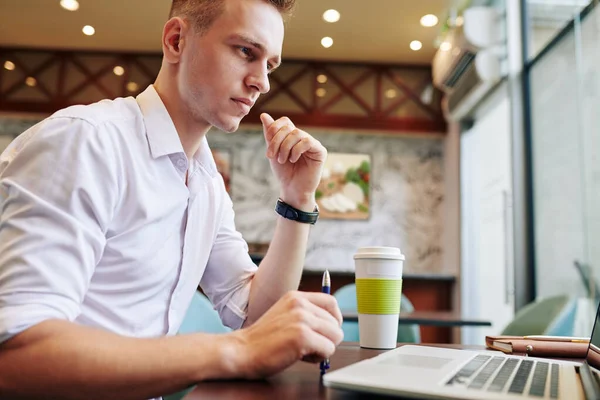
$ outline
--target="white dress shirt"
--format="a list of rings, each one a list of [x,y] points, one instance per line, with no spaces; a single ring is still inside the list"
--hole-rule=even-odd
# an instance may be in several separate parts
[[[205,139],[191,161],[187,159],[172,120],[152,85],[136,98],[121,98],[61,110],[23,133],[0,155],[0,343],[41,321],[56,318],[96,327],[127,336],[153,337],[176,334],[199,282],[227,326],[238,329],[245,320],[251,279],[256,269],[248,254],[247,245],[235,228],[233,207]]]

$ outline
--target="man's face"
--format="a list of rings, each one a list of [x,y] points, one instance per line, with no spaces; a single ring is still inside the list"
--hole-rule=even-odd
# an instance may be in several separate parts
[[[202,37],[189,31],[186,38],[188,42],[181,56],[179,88],[185,108],[194,122],[201,124],[209,124],[227,132],[236,131],[241,120],[250,110],[259,95],[269,91],[268,72],[279,65],[284,34],[283,20],[276,8],[263,0],[224,0],[224,11]]]

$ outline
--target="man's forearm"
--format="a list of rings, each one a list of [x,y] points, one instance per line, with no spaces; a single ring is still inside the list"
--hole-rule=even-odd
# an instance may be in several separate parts
[[[311,225],[297,222],[278,217],[275,233],[265,256],[252,281],[249,298],[248,317],[246,325],[252,324],[282,296],[288,291],[297,289],[300,281],[304,264],[308,238]]]
[[[14,337],[0,346],[0,398],[23,399],[33,398],[88,399],[146,399],[176,392],[204,379],[235,377],[237,373],[233,359],[235,351],[226,335],[193,334],[153,339],[143,339],[129,338],[59,320],[50,320],[37,325]]]

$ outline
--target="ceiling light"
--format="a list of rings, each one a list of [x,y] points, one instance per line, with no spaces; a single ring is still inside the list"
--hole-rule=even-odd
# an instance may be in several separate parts
[[[122,76],[124,73],[124,68],[122,66],[118,66],[118,65],[114,67],[113,72],[114,74],[118,76]]]
[[[139,86],[137,83],[133,82],[129,82],[128,84],[127,82],[126,89],[130,92],[136,92],[138,90]]]
[[[83,27],[82,32],[86,35],[91,36],[95,34],[95,30],[94,27],[90,26],[91,25],[87,25]]]
[[[397,94],[395,90],[393,89],[387,89],[385,93],[385,97],[389,99],[395,98]]]
[[[332,46],[333,44],[333,39],[330,37],[324,37],[321,39],[321,43],[323,47],[328,48]]]
[[[32,87],[36,86],[37,82],[35,78],[31,77],[27,77],[25,81],[25,84],[30,87]]]
[[[79,8],[79,4],[77,0],[61,0],[60,3],[61,7],[67,10],[71,11],[75,11]]]
[[[431,27],[435,26],[438,22],[438,18],[434,15],[432,14],[428,14],[423,16],[420,20],[421,25],[425,27]]]
[[[448,42],[445,41],[440,44],[440,50],[445,51],[449,51],[452,47],[452,45]]]
[[[15,69],[15,64],[13,62],[9,61],[5,61],[4,66],[5,69],[11,71]]]
[[[321,98],[325,97],[326,93],[326,90],[323,88],[318,88],[316,91],[316,95]]]
[[[340,14],[337,10],[333,9],[329,9],[323,13],[323,18],[326,22],[333,23],[339,21],[340,17]]]
[[[317,79],[318,82],[322,84],[326,83],[328,79],[326,75],[322,74],[319,74],[316,79]]]
[[[463,16],[457,16],[455,20],[455,25],[459,27],[463,25],[464,21],[464,20]]]
[[[416,40],[415,40],[410,43],[410,47],[413,51],[417,51],[421,49],[422,47],[422,43],[420,41]]]

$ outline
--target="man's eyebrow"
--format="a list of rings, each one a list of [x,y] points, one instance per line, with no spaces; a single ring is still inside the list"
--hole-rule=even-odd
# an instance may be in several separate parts
[[[249,37],[242,34],[237,34],[232,37],[244,41],[250,44],[257,49],[262,52],[265,53],[265,49],[264,45]],[[275,58],[274,56],[274,64],[271,70],[275,69],[281,65],[281,60],[280,56],[276,56]]]

